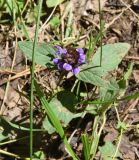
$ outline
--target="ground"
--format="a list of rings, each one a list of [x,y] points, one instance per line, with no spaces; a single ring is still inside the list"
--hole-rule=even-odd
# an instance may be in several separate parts
[[[15,124],[19,124],[25,127],[29,128],[29,98],[28,98],[30,91],[30,69],[29,67],[30,63],[19,48],[16,42],[27,39],[24,31],[16,29],[12,22],[0,23],[0,104],[1,108],[0,111],[1,115],[6,117],[9,121]],[[41,17],[41,21],[39,33],[39,43],[62,40],[65,45],[74,44],[83,48],[91,32],[96,37],[100,29],[99,22],[99,15],[98,2],[94,0],[84,0],[80,1],[76,0],[70,0],[70,2],[66,1],[55,8],[47,8],[46,4],[44,4],[43,13],[45,14]],[[125,95],[129,95],[133,93],[138,92],[139,88],[139,18],[139,4],[138,0],[104,0],[101,5],[102,11],[102,20],[104,23],[104,35],[102,43],[107,44],[119,42],[126,42],[130,44],[131,48],[127,55],[124,58],[119,66],[113,74],[117,74],[117,79],[120,79],[127,70],[131,62],[133,62],[133,70],[127,84]],[[122,136],[119,150],[122,155],[122,160],[139,160],[139,97],[135,99],[121,101],[116,104],[118,115],[121,121],[123,121],[130,126],[129,127]],[[16,154],[25,157],[29,156],[29,151],[26,149],[29,148],[29,132],[14,128],[3,120],[1,118],[1,131],[0,140],[1,150]],[[42,150],[47,155],[47,159],[71,159],[66,155],[62,142],[57,134],[50,135],[46,132],[38,133],[34,132],[34,151]],[[49,98],[52,93],[51,91],[56,88],[59,75],[58,71],[50,70],[46,68],[36,65],[35,74],[47,98]],[[104,145],[104,142],[110,141],[116,144],[120,134],[117,128],[117,114],[114,107],[108,110],[106,123],[100,138],[100,146]],[[72,137],[72,145],[79,157],[83,160],[82,151],[82,144],[79,137],[80,137],[81,133],[86,132],[90,133],[93,121],[92,120],[92,115],[86,115],[83,119],[81,123],[77,128],[76,134]],[[36,97],[34,107],[34,127],[39,127],[42,123],[43,115],[40,103]],[[26,28],[31,39],[34,37],[35,25],[34,19],[31,17],[31,13],[26,14],[24,10],[23,17],[25,18]],[[66,133],[69,137],[75,129],[81,118],[72,120],[66,130]],[[5,160],[10,160],[15,159],[2,153],[0,159]],[[53,11],[52,17],[58,17],[58,21],[44,21],[50,16]],[[60,83],[65,87],[69,87],[75,79],[71,79],[66,85],[66,81]],[[8,14],[1,13],[1,19],[6,19],[5,16],[10,19]],[[9,144],[1,144],[6,141],[6,137],[10,137]],[[95,159],[101,159],[99,150],[96,155]],[[25,8],[29,11],[30,4]],[[10,142],[10,140],[14,140],[16,138],[16,142]],[[95,50],[100,46],[97,43]],[[67,17],[71,16],[71,22]],[[66,27],[69,22],[70,28]]]

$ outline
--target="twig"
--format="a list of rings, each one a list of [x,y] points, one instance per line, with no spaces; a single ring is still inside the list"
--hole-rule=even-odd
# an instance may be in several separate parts
[[[120,0],[122,4],[124,4],[127,8],[128,9],[139,19],[139,17],[130,7],[132,6],[128,6],[125,2],[122,1],[124,0]]]
[[[22,16],[29,2],[29,0],[27,0],[21,13]]]
[[[139,61],[139,57],[131,56],[127,56],[124,58],[134,60],[136,61]]]
[[[58,6],[55,6],[51,13],[44,23],[39,30],[39,32],[40,32],[46,28],[47,26],[48,21],[50,20],[54,13],[57,7]]]
[[[4,154],[5,155],[17,158],[21,158],[21,157],[15,154],[5,151],[0,149],[0,154]]]
[[[74,84],[71,90],[71,92],[73,92],[76,86],[79,81],[78,79],[77,79]]]
[[[134,147],[134,150],[139,160],[139,153],[137,147]]]
[[[4,97],[0,110],[0,114],[1,116],[4,112],[4,106],[7,96],[9,88],[10,83],[9,79],[10,81],[11,75],[11,73],[8,78],[8,82],[7,83]],[[12,63],[11,70],[10,71],[12,72],[14,67],[16,56],[17,51],[16,53],[17,47],[17,37],[16,35],[15,46],[14,55]],[[14,29],[15,31],[15,36],[16,34],[16,25]]]
[[[115,109],[118,121],[121,121],[120,118],[118,111],[116,106],[114,107]]]
[[[29,68],[25,69],[25,70],[15,74],[15,75],[10,77],[10,78],[7,79],[9,80],[5,80],[2,82],[0,82],[0,86],[6,83],[16,79],[27,75],[30,74],[30,68]],[[37,73],[35,72],[39,72],[46,69],[47,68],[41,68],[40,66],[36,65],[34,72]],[[12,71],[11,73],[13,73]]]
[[[124,8],[126,9],[122,10],[122,12],[117,16],[109,23],[105,25],[105,31],[117,20],[119,19],[126,10],[128,10],[128,8]]]
[[[100,26],[92,20],[88,19],[90,18],[84,17],[83,18],[83,19],[88,21],[88,22],[93,24],[93,25],[97,27],[97,29],[100,29]]]
[[[4,142],[0,143],[0,147],[1,146],[9,144],[14,143],[21,140],[26,139],[29,137],[27,136],[20,138],[16,139],[14,139]]]
[[[124,112],[124,114],[125,116],[123,121],[127,121],[125,120],[127,119],[129,115],[126,113],[130,112],[128,111],[132,109],[138,104],[139,98],[138,98],[134,101],[133,102],[131,101],[132,102],[131,105],[128,105],[128,106]]]

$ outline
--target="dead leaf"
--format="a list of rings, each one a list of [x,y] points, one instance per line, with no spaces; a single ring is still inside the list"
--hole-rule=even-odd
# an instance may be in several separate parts
[[[110,126],[106,127],[105,126],[105,130],[107,131],[107,134],[104,139],[105,143],[107,141],[111,141],[112,142],[117,139],[118,135],[118,131],[112,127]]]
[[[14,89],[10,86],[9,85],[8,95],[7,95],[4,107],[4,115],[6,115],[9,120],[16,119],[16,120],[20,120],[22,117],[22,115],[21,115],[24,110],[27,109],[27,100],[25,100],[25,97],[21,96],[20,93],[19,93]]]
[[[87,1],[86,5],[85,9],[86,7],[86,10],[90,10],[99,12],[99,1],[97,0],[91,0]],[[104,6],[106,2],[106,0],[102,0],[104,1],[100,0],[101,9],[103,9]]]
[[[134,78],[137,84],[138,83],[139,85],[139,70],[134,70],[133,73]]]

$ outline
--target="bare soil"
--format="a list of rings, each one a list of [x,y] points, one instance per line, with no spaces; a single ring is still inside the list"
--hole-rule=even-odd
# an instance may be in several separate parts
[[[21,124],[25,127],[29,127],[29,102],[28,98],[30,89],[30,70],[27,64],[29,64],[24,56],[18,48],[15,51],[15,38],[14,31],[10,25],[1,25],[0,26],[0,96],[1,114],[7,117],[12,122],[16,124]],[[132,75],[129,80],[126,92],[126,95],[139,91],[139,17],[139,0],[126,0],[122,1],[118,0],[104,0],[102,5],[103,15],[103,19],[105,22],[105,29],[106,27],[105,35],[103,39],[103,44],[106,44],[118,42],[127,42],[132,46],[127,56],[123,60],[116,72],[121,78],[123,74],[127,69],[130,62],[134,62],[134,67]],[[128,130],[124,135],[119,149],[122,154],[124,160],[139,160],[139,129],[136,124],[139,124],[139,97],[135,100],[125,101],[119,103],[118,108],[120,119],[131,125]],[[90,32],[92,32],[96,36],[99,31],[99,22],[98,3],[94,0],[84,0],[80,2],[77,0],[71,0],[73,7],[73,12],[72,37],[77,37],[82,30],[82,35],[77,44],[83,47]],[[34,151],[43,150],[49,158],[50,160],[57,159],[69,159],[65,154],[63,145],[58,135],[50,135],[46,133],[34,133]],[[17,154],[24,157],[28,156],[29,140],[29,132],[17,130],[9,126],[8,125],[5,131],[5,136],[9,134],[12,130],[12,139],[17,138],[26,137],[25,139],[5,145],[1,148],[6,151]],[[102,134],[100,144],[101,146],[106,141],[111,141],[115,143],[119,135],[119,134],[116,128],[117,122],[116,113],[114,109],[110,109],[107,114],[107,122]],[[51,93],[51,89],[55,87],[58,75],[54,71],[50,72],[46,69],[39,66],[36,69],[36,75],[48,98]],[[82,149],[82,145],[79,139],[81,133],[87,130],[90,131],[92,124],[92,117],[88,115],[84,119],[77,132],[73,140],[73,147],[81,158],[83,160]],[[45,41],[49,42],[55,38],[58,38],[48,25],[39,35],[39,41],[41,42]],[[60,15],[62,24],[61,28],[64,28],[64,26],[67,21],[66,10],[67,1],[56,8],[55,14]],[[38,111],[40,107],[37,99],[36,102],[34,112],[34,124],[36,127],[41,125],[42,114]],[[70,125],[67,129],[67,135],[71,134],[79,119],[77,119],[72,121]],[[33,38],[35,25],[33,26],[28,26],[28,31]],[[0,160],[15,160],[11,158],[1,155]],[[23,35],[17,32],[17,38],[20,40]],[[96,159],[101,159],[98,151]],[[5,128],[1,122],[1,129]],[[8,88],[7,85],[8,79],[10,80]],[[63,29],[61,29],[61,36],[63,33]],[[14,68],[11,70],[12,63]]]

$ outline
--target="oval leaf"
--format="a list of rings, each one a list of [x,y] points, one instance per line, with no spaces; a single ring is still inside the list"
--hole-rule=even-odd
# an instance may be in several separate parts
[[[104,87],[110,90],[116,90],[119,88],[116,88],[108,81],[103,78],[105,76],[111,71],[113,71],[118,66],[122,59],[126,54],[130,48],[130,45],[126,43],[117,43],[113,44],[109,44],[102,47],[102,58],[101,67],[100,64],[100,55],[101,57],[100,47],[94,56],[91,63],[86,65],[82,66],[82,71],[77,75],[78,79],[88,83],[90,83],[100,87]]]
[[[50,104],[51,108],[53,111],[55,113],[62,124],[63,127],[65,127],[69,124],[72,119],[77,118],[82,116],[82,113],[76,113],[72,112],[74,109],[74,107],[77,102],[77,100],[74,94],[70,92],[67,92],[67,94],[64,90],[63,92],[59,92],[57,96],[58,97],[55,97],[51,100],[49,104]],[[43,122],[43,128],[47,130],[49,134],[51,134],[55,132],[55,128],[53,127],[51,123],[47,117],[46,116]],[[64,100],[64,96],[66,95],[69,94],[69,97],[66,97]],[[69,102],[70,99],[70,104]],[[71,107],[70,109],[68,108]]]
[[[108,141],[104,143],[106,144],[101,147],[99,147],[100,152],[103,159],[106,160],[113,160],[114,153],[116,153],[117,153],[115,157],[116,157],[114,160],[118,159],[116,158],[118,157],[122,158],[122,156],[120,152],[119,151],[119,150],[116,152],[116,148],[117,150],[116,146],[113,145],[112,142]]]
[[[53,54],[54,56],[56,52],[55,49],[51,46],[53,45],[49,44],[41,43],[43,44],[38,44],[36,48],[35,57],[35,61],[36,63],[41,65],[44,66],[50,66],[48,65],[52,64],[52,60]],[[27,57],[31,60],[32,60],[33,43],[34,42],[29,41],[25,41],[27,42],[20,42],[18,43],[19,47]]]
[[[108,44],[102,47],[102,60],[101,65],[102,63],[101,67],[104,71],[105,73],[111,71],[112,71],[117,68],[120,62],[121,62],[123,58],[128,52],[131,46],[127,43],[117,43],[113,44]],[[101,53],[100,48],[99,48],[94,56],[92,60],[92,63],[90,63],[94,66],[98,66],[100,65],[100,61]]]
[[[78,79],[83,81],[87,83],[93,84],[97,86],[107,88],[109,90],[117,90],[120,88],[118,88],[111,83],[110,81],[104,80],[104,79],[99,76],[101,75],[98,75],[94,72],[91,70],[88,70],[81,72],[77,75]]]

